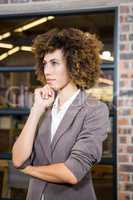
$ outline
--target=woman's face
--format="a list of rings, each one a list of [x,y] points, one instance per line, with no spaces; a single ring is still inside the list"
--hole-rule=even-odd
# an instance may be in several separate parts
[[[49,84],[50,87],[57,91],[63,88],[68,84],[70,80],[66,65],[66,61],[64,57],[61,49],[58,49],[51,53],[47,53],[44,57],[43,63],[44,69],[44,74],[46,78],[47,84]]]

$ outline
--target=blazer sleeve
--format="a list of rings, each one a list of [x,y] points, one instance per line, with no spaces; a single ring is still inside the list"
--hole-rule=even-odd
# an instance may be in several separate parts
[[[45,113],[44,113],[39,121],[38,125],[37,125],[35,137],[33,144],[32,151],[29,157],[29,158],[26,159],[21,165],[21,166],[15,168],[19,169],[23,169],[27,166],[29,165],[33,165],[34,160],[36,155],[34,145],[35,147],[35,142],[37,135],[39,131],[39,129],[43,120]]]
[[[91,113],[89,112],[87,113],[84,121],[82,130],[80,132],[72,149],[70,155],[64,164],[67,166],[76,177],[79,182],[84,176],[85,176],[92,166],[94,164],[100,161],[102,156],[102,149],[103,141],[106,139],[107,135],[107,129],[109,125],[109,111],[107,106],[105,103],[99,102]]]

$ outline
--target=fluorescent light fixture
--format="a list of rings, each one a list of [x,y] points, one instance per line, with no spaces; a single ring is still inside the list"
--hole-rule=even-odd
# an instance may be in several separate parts
[[[5,48],[9,49],[13,48],[13,45],[11,44],[4,43],[0,43],[0,48]]]
[[[19,50],[28,51],[32,51],[32,47],[28,46],[19,46],[21,47],[17,46],[13,48],[7,52],[0,55],[0,60],[2,60],[8,57],[8,56],[13,54],[19,51]]]
[[[104,51],[103,50],[102,55],[106,57],[110,57],[111,56],[111,52],[109,51]]]
[[[6,58],[7,56],[8,58],[8,53],[7,52],[0,55],[0,60],[2,60]]]
[[[113,85],[113,81],[108,79],[103,78],[99,78],[99,80],[97,80],[101,83],[104,83],[109,85]]]
[[[0,54],[0,60],[2,60],[9,56],[10,55],[11,55],[19,51],[20,49],[19,45],[18,47],[17,45],[16,47],[12,49],[7,52],[2,54],[1,56]]]
[[[93,88],[86,90],[87,94],[95,97],[101,100],[109,102],[112,102],[113,98],[113,87],[111,86],[104,86],[106,87],[98,88]]]
[[[21,45],[20,50],[25,51],[32,51],[32,47],[28,46],[22,46]]]
[[[21,47],[17,46],[16,47],[8,51],[8,55],[11,55],[15,53],[21,49],[19,48]]]
[[[101,55],[100,56],[101,59],[109,61],[114,61],[114,59],[111,55],[111,52],[109,51],[103,51]]]
[[[21,32],[34,27],[39,25],[49,20],[51,20],[55,18],[54,16],[50,16],[48,17],[44,17],[40,19],[37,20],[25,25],[14,30],[16,32]]]
[[[0,36],[0,40],[4,39],[8,37],[10,37],[11,33],[10,32],[6,32],[8,33],[5,33],[1,35]]]
[[[51,20],[55,18],[54,16],[49,16],[48,15],[47,20]]]

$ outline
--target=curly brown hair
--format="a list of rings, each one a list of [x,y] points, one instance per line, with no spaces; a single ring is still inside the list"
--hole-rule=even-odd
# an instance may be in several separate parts
[[[94,86],[98,79],[100,75],[101,70],[100,69],[100,64],[101,62],[99,54],[102,48],[102,41],[98,40],[95,34],[91,34],[87,32],[84,32],[78,29],[73,28],[69,28],[67,29],[63,29],[61,30],[57,29],[53,29],[43,34],[38,35],[34,40],[32,48],[33,48],[33,53],[35,54],[36,62],[36,66],[35,64],[36,70],[37,78],[44,83],[45,85],[46,81],[43,69],[43,59],[45,54],[50,53],[58,49],[62,49],[63,53],[63,55],[66,59],[67,67],[70,77],[77,87],[83,89],[88,89]]]

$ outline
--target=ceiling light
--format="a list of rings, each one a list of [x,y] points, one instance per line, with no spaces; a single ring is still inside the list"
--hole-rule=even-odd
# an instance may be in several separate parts
[[[18,46],[8,51],[8,55],[11,55],[15,53],[20,50],[20,46],[19,48]]]
[[[5,48],[9,49],[13,48],[13,45],[11,44],[4,43],[0,43],[0,48]]]
[[[12,49],[7,52],[2,54],[1,56],[0,54],[0,60],[2,60],[9,56],[10,55],[14,54],[15,53],[21,49],[19,48],[21,47],[17,46],[16,47]]]
[[[106,57],[110,57],[111,56],[111,52],[109,51],[104,51],[103,50],[102,55]]]
[[[0,36],[0,40],[4,39],[8,37],[10,37],[11,33],[10,32],[6,32],[8,33],[5,33],[1,35]]]
[[[103,51],[101,55],[100,56],[101,59],[109,61],[114,61],[114,59],[111,55],[111,52],[109,51]]]
[[[54,16],[49,16],[48,15],[47,20],[51,20],[55,18]]]
[[[8,53],[6,53],[8,52],[4,53],[1,55],[0,56],[0,60],[2,60],[6,58],[7,56],[8,58]]]
[[[32,51],[32,47],[28,46],[22,46],[21,45],[20,50],[27,51]]]
[[[21,32],[31,28],[39,25],[47,21],[48,20],[54,19],[54,16],[50,16],[48,17],[44,17],[40,19],[37,20],[25,25],[14,30],[16,32]]]
[[[109,85],[113,85],[113,81],[108,79],[103,78],[99,78],[99,82],[102,83],[108,84]]]

